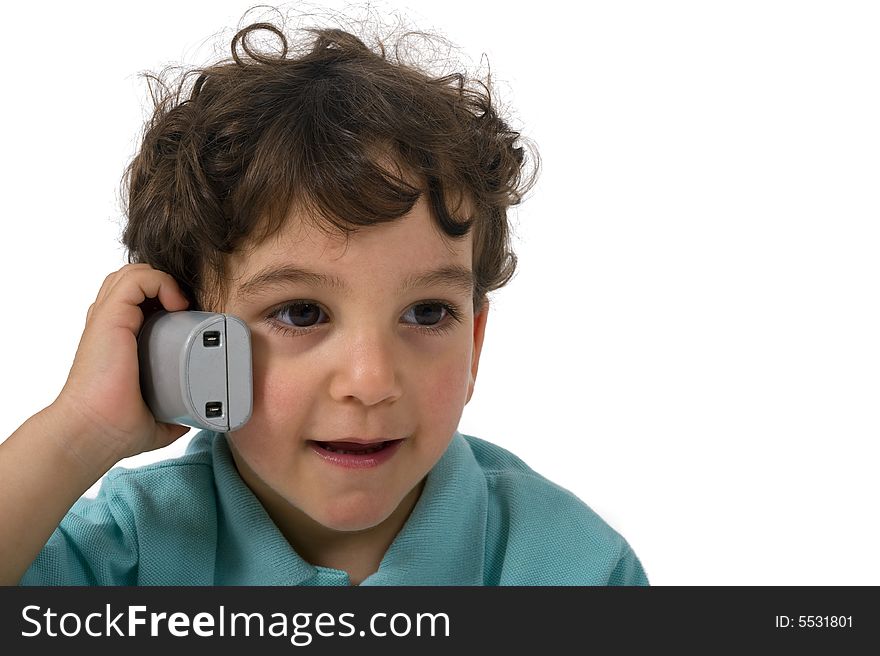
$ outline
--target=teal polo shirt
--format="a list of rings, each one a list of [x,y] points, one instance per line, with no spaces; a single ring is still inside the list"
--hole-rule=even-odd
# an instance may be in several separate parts
[[[279,585],[349,586],[347,572],[309,564],[295,552],[237,472],[224,434],[202,431],[193,438],[184,456],[134,469],[115,468],[107,474],[96,498],[81,498],[71,509],[21,580],[22,585]],[[577,497],[534,472],[516,456],[494,444],[457,432],[443,456],[428,474],[421,497],[376,571],[360,585],[648,585],[643,568],[627,542]]]

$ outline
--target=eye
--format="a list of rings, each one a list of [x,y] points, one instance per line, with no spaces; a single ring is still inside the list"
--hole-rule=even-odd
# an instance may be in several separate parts
[[[307,302],[295,302],[286,305],[274,312],[272,316],[278,318],[282,323],[299,328],[305,328],[313,326],[319,323],[326,323],[327,319],[326,315],[323,310],[317,303]]]
[[[265,324],[271,331],[290,336],[310,335],[320,324],[330,323],[330,317],[318,302],[304,300],[290,302],[271,311],[265,318]],[[451,329],[455,323],[459,322],[462,315],[456,307],[443,301],[425,301],[411,306],[400,319],[403,323],[426,333],[441,334]]]
[[[404,321],[414,325],[428,328],[438,326],[444,323],[448,317],[453,320],[457,319],[458,315],[454,308],[446,303],[440,302],[423,302],[415,305],[408,309],[403,316]]]

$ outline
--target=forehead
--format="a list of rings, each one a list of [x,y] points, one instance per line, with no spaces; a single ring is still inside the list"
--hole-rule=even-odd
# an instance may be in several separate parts
[[[228,258],[227,271],[232,299],[244,300],[268,286],[277,287],[292,282],[335,288],[339,292],[368,288],[386,292],[410,288],[419,284],[443,283],[464,291],[473,289],[472,258],[472,237],[470,233],[455,240],[443,234],[433,219],[423,195],[408,214],[394,221],[363,228],[347,236],[329,232],[297,213],[291,213],[285,224],[276,234],[259,244],[254,244]]]

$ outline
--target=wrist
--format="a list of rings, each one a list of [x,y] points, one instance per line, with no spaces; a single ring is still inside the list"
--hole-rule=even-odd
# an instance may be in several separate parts
[[[40,425],[41,432],[48,436],[60,456],[68,461],[80,471],[85,478],[96,481],[125,456],[114,449],[102,432],[80,412],[56,401],[36,414],[30,419]]]

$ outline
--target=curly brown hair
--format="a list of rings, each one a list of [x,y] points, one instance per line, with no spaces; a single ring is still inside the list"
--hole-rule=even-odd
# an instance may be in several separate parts
[[[223,256],[274,235],[294,209],[304,212],[319,227],[342,235],[404,216],[426,191],[433,219],[446,235],[455,240],[473,230],[474,308],[481,307],[488,293],[508,283],[516,268],[507,215],[508,206],[519,204],[537,178],[540,157],[531,141],[521,140],[533,154],[531,175],[526,175],[526,159],[519,138],[493,105],[491,73],[485,83],[460,73],[435,77],[399,59],[390,59],[381,40],[375,52],[350,32],[333,28],[303,28],[314,40],[294,57],[283,29],[258,21],[237,32],[231,42],[232,59],[185,72],[171,87],[159,76],[147,74],[154,106],[139,149],[123,176],[126,222],[122,237],[130,262],[144,262],[175,277],[194,309],[220,309],[229,293]],[[268,54],[253,48],[249,39],[265,29],[280,39],[280,53]],[[419,30],[402,36],[429,36]]]

